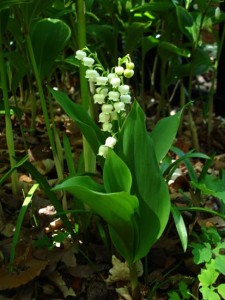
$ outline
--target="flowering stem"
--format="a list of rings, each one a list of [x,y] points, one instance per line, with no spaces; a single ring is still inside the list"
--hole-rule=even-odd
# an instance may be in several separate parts
[[[137,272],[137,268],[136,263],[133,263],[129,265],[130,275],[131,290],[132,294],[132,298],[133,300],[137,300],[141,299],[141,297],[139,287]]]
[[[83,0],[77,0],[76,5],[77,3],[77,22],[78,26],[77,30],[78,36],[78,45],[79,49],[83,49],[86,45],[86,32],[85,9],[85,1]],[[86,67],[81,64],[79,71],[80,73],[80,86],[81,98],[82,104],[84,107],[88,112],[93,119],[94,117],[94,111],[93,104],[90,97],[89,88],[88,83],[85,77],[85,73]],[[84,166],[85,172],[95,172],[96,164],[96,158],[91,148],[85,138],[83,136],[83,142],[84,162]]]

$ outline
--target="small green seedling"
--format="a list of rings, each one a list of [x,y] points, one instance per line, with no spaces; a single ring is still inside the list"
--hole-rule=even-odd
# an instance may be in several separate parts
[[[219,300],[225,298],[225,283],[220,283],[219,278],[220,274],[225,275],[225,257],[224,253],[225,247],[225,243],[222,239],[217,230],[211,227],[207,229],[203,227],[202,230],[202,234],[200,237],[199,242],[189,245],[193,248],[192,252],[194,261],[197,264],[204,264],[199,275],[198,274],[199,284],[199,290],[202,295],[204,300]]]

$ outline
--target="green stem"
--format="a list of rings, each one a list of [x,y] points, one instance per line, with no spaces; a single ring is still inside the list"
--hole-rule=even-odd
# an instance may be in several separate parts
[[[58,154],[56,149],[54,137],[51,128],[51,126],[46,103],[43,89],[42,85],[37,66],[35,58],[31,40],[30,36],[27,30],[25,35],[26,43],[30,59],[32,67],[36,80],[38,90],[42,108],[44,118],[47,131],[51,148],[53,155],[53,157],[55,164],[57,175],[59,180],[63,180],[63,173]],[[63,208],[66,209],[67,207],[66,203],[63,203]]]
[[[85,1],[83,0],[78,0],[76,1],[77,7],[77,23],[78,43],[79,49],[83,49],[86,45],[86,31],[85,8]],[[93,114],[94,110],[93,107],[93,103],[90,98],[89,88],[88,83],[85,77],[86,68],[82,65],[80,67],[80,84],[81,98],[82,104],[92,117],[94,118]],[[96,158],[91,148],[85,138],[83,136],[83,144],[84,160],[84,164],[85,172],[95,172],[96,164]]]
[[[8,89],[6,75],[4,56],[3,53],[2,34],[1,21],[0,23],[0,69],[1,81],[1,85],[3,96],[4,105],[5,113],[6,135],[6,140],[9,154],[10,166],[12,169],[16,165],[15,156],[15,151],[13,135],[13,131],[10,113],[10,107],[8,95]],[[16,170],[12,173],[11,177],[12,185],[12,191],[14,195],[18,194],[19,188],[17,171]]]
[[[132,295],[132,299],[135,300],[140,300],[141,298],[139,287],[138,279],[137,268],[136,263],[132,263],[130,266],[129,264],[130,276],[131,289]]]

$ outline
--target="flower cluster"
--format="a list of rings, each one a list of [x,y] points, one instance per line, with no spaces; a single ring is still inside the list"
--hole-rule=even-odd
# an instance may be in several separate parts
[[[85,76],[89,81],[90,83],[95,85],[95,91],[93,97],[95,103],[101,105],[101,111],[99,115],[99,121],[102,125],[102,130],[111,134],[112,136],[106,139],[105,145],[100,146],[98,154],[104,157],[107,155],[108,148],[113,148],[116,143],[115,134],[116,136],[115,127],[117,131],[119,126],[114,126],[115,123],[119,124],[126,116],[126,105],[131,104],[130,86],[124,83],[125,78],[131,78],[134,74],[134,63],[130,59],[129,55],[127,55],[123,58],[118,58],[118,65],[110,71],[106,71],[99,62],[97,56],[91,52],[89,56],[87,56],[88,49],[76,51],[76,58],[81,61],[83,65],[87,67]]]

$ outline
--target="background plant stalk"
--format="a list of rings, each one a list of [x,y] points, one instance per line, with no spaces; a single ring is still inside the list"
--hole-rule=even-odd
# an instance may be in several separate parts
[[[77,21],[78,45],[79,49],[83,49],[86,45],[86,32],[85,9],[85,1],[81,0],[77,0],[76,2],[77,6],[76,5],[77,11]],[[90,97],[89,88],[88,83],[85,77],[85,73],[86,69],[82,64],[79,69],[80,81],[80,91],[82,104],[84,107],[88,112],[93,119],[94,119],[94,111],[93,104]],[[85,172],[92,172],[94,173],[96,169],[96,158],[90,146],[84,136],[83,137],[83,144],[84,162],[84,166]]]
[[[0,69],[1,81],[1,85],[3,96],[4,105],[5,113],[6,135],[6,140],[9,154],[10,164],[10,168],[14,168],[16,164],[15,157],[15,150],[13,136],[13,131],[10,112],[10,107],[8,95],[8,91],[6,75],[5,64],[3,52],[2,34],[1,21],[0,24]],[[19,191],[18,176],[16,169],[12,174],[11,176],[12,184],[12,191],[15,196]]]

